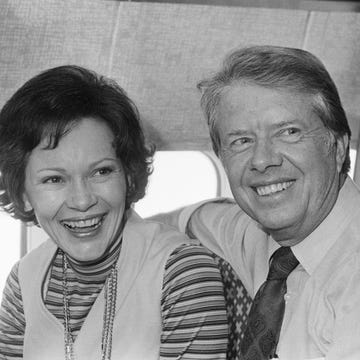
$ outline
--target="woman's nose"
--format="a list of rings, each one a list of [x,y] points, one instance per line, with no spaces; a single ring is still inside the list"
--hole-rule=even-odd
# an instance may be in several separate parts
[[[282,163],[282,157],[279,151],[275,145],[270,139],[257,139],[254,145],[250,164],[251,170],[255,170],[261,172],[265,172],[269,167],[280,166]]]
[[[67,199],[67,203],[68,207],[80,211],[86,211],[90,208],[97,203],[97,198],[95,194],[92,190],[90,185],[86,181],[82,180],[78,180],[71,183]]]

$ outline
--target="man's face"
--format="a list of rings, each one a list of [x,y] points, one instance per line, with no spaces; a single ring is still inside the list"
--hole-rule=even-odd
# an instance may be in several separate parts
[[[321,120],[313,110],[313,97],[298,93],[276,90],[254,85],[237,83],[225,90],[218,108],[217,127],[221,142],[220,156],[228,176],[231,188],[236,201],[243,210],[254,219],[282,245],[293,245],[301,241],[319,225],[329,212],[335,203],[339,189],[339,175],[345,156],[347,138],[335,139],[334,135],[324,126]]]

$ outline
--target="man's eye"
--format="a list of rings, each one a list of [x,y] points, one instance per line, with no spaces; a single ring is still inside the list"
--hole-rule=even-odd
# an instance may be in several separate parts
[[[280,134],[283,135],[296,135],[300,133],[300,129],[293,127],[291,128],[287,128],[280,131]]]
[[[243,137],[239,138],[235,140],[230,144],[233,145],[238,146],[241,145],[245,145],[253,141],[252,140],[252,139],[248,137]]]
[[[45,184],[57,184],[62,182],[63,181],[61,177],[59,176],[49,176],[51,177],[46,177],[42,182]]]

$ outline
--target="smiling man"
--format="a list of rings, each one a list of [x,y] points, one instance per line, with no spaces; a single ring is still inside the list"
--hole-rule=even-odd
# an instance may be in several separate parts
[[[236,202],[223,199],[207,202],[161,216],[163,221],[174,223],[231,263],[254,300],[241,348],[241,359],[267,359],[277,357],[281,359],[360,359],[360,191],[347,175],[350,166],[349,153],[350,129],[335,85],[321,62],[313,55],[303,50],[270,46],[255,46],[235,51],[226,58],[222,69],[211,78],[203,81],[198,86],[202,93],[201,104],[208,122],[214,150],[223,163]]]

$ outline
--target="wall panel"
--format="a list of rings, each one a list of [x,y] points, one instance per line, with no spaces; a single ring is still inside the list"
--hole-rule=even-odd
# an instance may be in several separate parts
[[[98,71],[104,72],[108,71],[114,30],[117,17],[119,3],[111,1],[75,0],[60,1],[56,0],[1,0],[0,5],[0,105],[9,97],[18,86],[35,74],[50,67],[71,63],[86,66]]]
[[[207,130],[199,108],[199,95],[196,89],[196,84],[203,76],[208,75],[218,67],[224,56],[229,50],[239,46],[271,43],[280,45],[301,47],[307,23],[308,13],[304,11],[279,10],[275,11],[267,9],[217,7],[196,5],[127,3],[121,2],[119,14],[120,18],[112,71],[112,76],[118,79],[137,102],[144,116],[147,127],[152,134],[158,129],[162,129],[155,136],[159,148],[172,149],[182,148],[199,149],[209,148]]]
[[[235,47],[253,44],[271,44],[306,48],[319,56],[325,63],[338,86],[353,129],[355,145],[359,133],[360,95],[360,64],[359,60],[360,14],[341,12],[322,12],[301,10],[178,4],[145,3],[91,0],[3,0],[0,4],[0,107],[14,90],[27,79],[42,70],[65,63],[76,63],[113,77],[124,87],[139,106],[148,133],[157,144],[159,149],[210,149],[207,129],[199,108],[199,95],[195,86],[200,79],[218,68],[225,54]]]
[[[312,12],[309,23],[308,31],[304,45],[305,49],[311,51],[323,61],[335,82],[337,86],[350,123],[353,134],[353,147],[356,147],[360,129],[360,27],[360,14],[356,13],[326,12]]]

